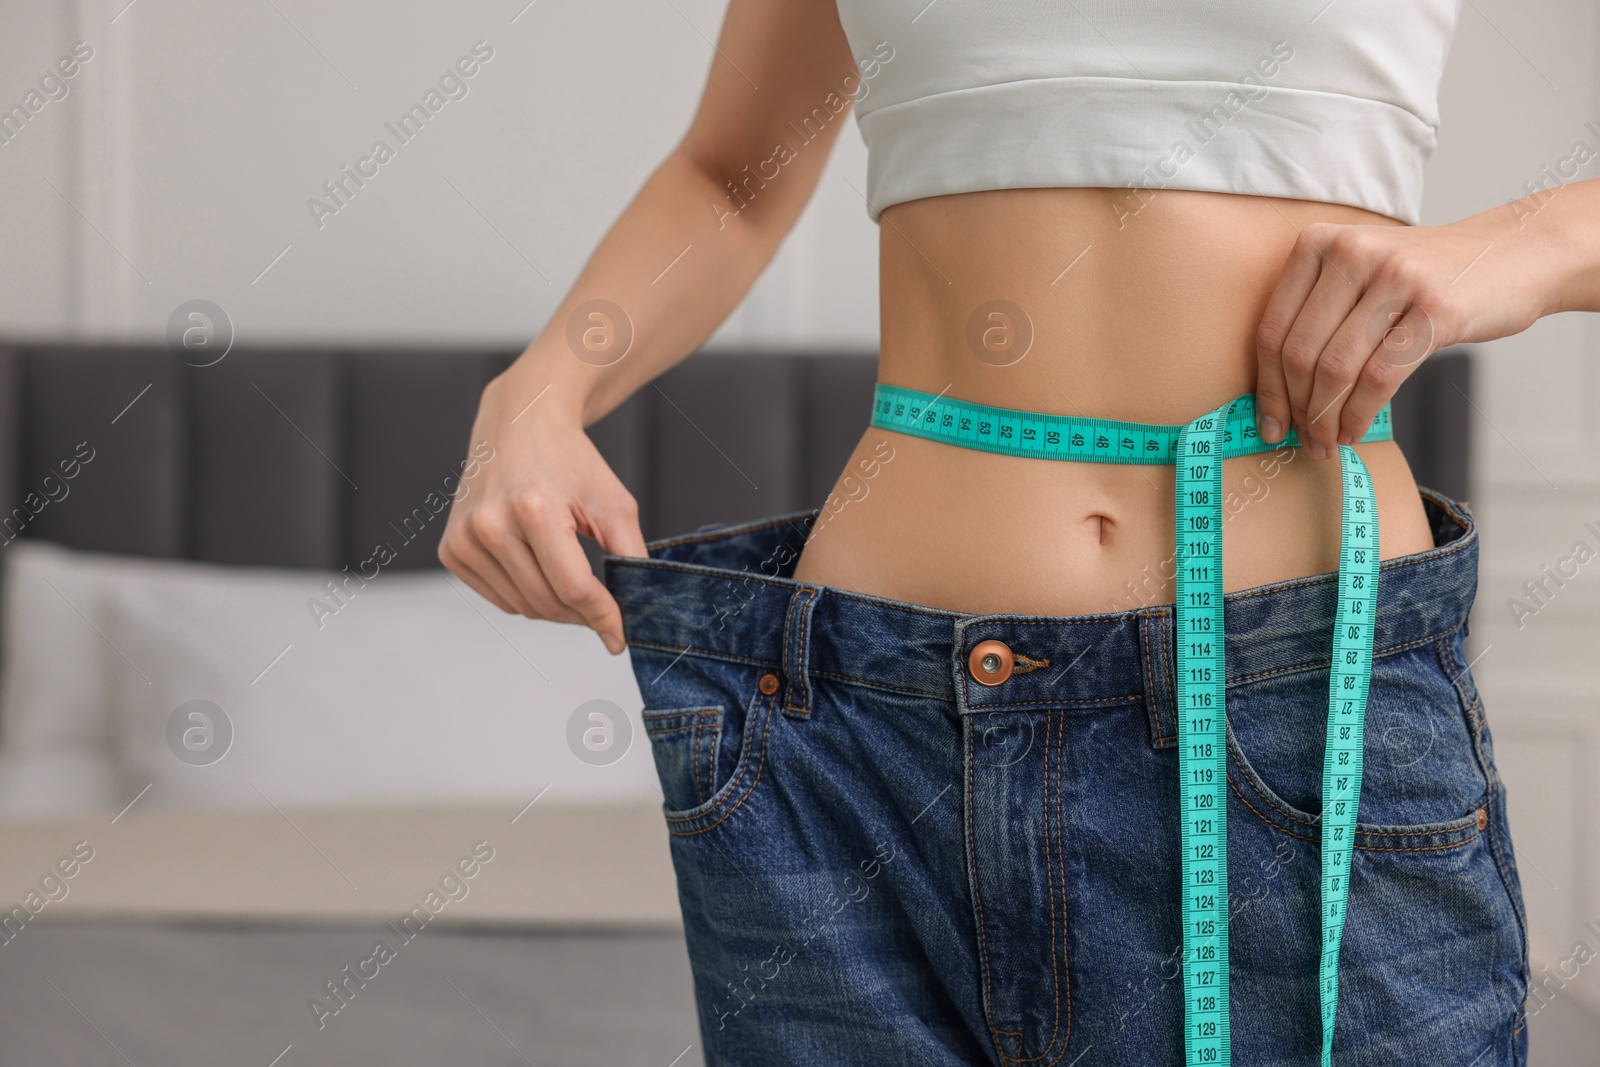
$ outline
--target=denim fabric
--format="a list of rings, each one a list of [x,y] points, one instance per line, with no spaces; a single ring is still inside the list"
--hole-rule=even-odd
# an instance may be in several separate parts
[[[607,583],[621,605],[663,795],[708,1065],[1175,1065],[1182,1064],[1179,833],[1172,607],[1066,618],[957,614],[790,580],[812,519],[809,512],[655,543],[648,559],[607,558]],[[1478,532],[1464,506],[1424,491],[1436,548],[1382,564],[1362,797],[1343,949],[1334,1063],[1351,1067],[1423,1064],[1522,1065],[1527,1054],[1523,1007],[1528,981],[1523,905],[1487,723],[1463,650],[1476,579]],[[1335,590],[1329,574],[1227,595],[1232,1051],[1241,1067],[1319,1064],[1317,826]],[[991,638],[1011,647],[1017,666],[1000,686],[977,685],[966,668],[970,649]]]

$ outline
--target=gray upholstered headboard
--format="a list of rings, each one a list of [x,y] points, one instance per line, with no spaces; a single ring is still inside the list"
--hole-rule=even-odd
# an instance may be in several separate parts
[[[235,350],[211,368],[191,368],[163,348],[112,346],[0,346],[0,541],[33,536],[88,550],[242,564],[336,568],[366,560],[381,541],[395,550],[392,568],[431,568],[444,518],[427,507],[463,458],[479,392],[515,353],[402,350]],[[790,354],[703,352],[674,368],[592,429],[597,445],[638,500],[646,538],[821,505],[868,418],[877,362],[870,354]],[[1469,360],[1459,349],[1429,358],[1395,400],[1396,430],[1421,482],[1460,499],[1468,495]]]

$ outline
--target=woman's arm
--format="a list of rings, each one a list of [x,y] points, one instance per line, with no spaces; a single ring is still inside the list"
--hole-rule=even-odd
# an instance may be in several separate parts
[[[1428,353],[1456,344],[1487,341],[1524,331],[1542,316],[1561,311],[1600,311],[1600,179],[1560,186],[1442,227],[1311,225],[1302,231],[1267,307],[1258,334],[1257,424],[1265,440],[1276,444],[1292,424],[1320,459],[1338,454],[1336,446],[1361,439],[1376,414]]]
[[[814,189],[860,78],[831,0],[731,0],[698,112],[684,140],[655,171],[597,248],[540,336],[484,393],[472,434],[476,475],[457,492],[438,555],[448,568],[503,611],[593,626],[613,653],[622,649],[622,623],[616,604],[590,569],[576,535],[592,536],[610,553],[644,555],[635,502],[598,454],[583,429],[703,343],[739,301],[774,254]]]

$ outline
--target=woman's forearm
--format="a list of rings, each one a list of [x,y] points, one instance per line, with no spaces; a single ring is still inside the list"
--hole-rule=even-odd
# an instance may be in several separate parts
[[[1500,228],[1508,243],[1526,243],[1548,258],[1548,271],[1540,281],[1546,296],[1546,314],[1564,311],[1600,311],[1600,179],[1591,179],[1537,192],[1494,210],[1502,216]]]
[[[661,164],[596,248],[573,286],[537,339],[496,383],[514,408],[533,400],[589,425],[606,414],[639,388],[699,347],[740,301],[774,254],[793,219],[785,208],[793,196],[766,196],[773,209],[762,211],[764,186],[802,177],[780,172],[771,183],[748,177],[735,194],[680,149]]]

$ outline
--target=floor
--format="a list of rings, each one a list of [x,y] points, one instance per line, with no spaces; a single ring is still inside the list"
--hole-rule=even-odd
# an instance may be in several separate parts
[[[382,927],[234,929],[65,921],[28,926],[0,951],[0,1063],[22,1067],[212,1067],[366,1067],[446,1064],[479,1067],[703,1067],[682,933],[597,933],[469,934],[424,929],[407,942]],[[345,967],[372,976],[334,1015],[325,983],[343,978]],[[387,962],[366,963],[380,937],[395,951]],[[320,1016],[310,1005],[314,997],[326,1005]]]
[[[253,1067],[363,1067],[456,1064],[489,1067],[703,1067],[681,932],[580,932],[466,933],[424,929],[405,942],[391,930],[365,926],[250,928],[117,922],[60,921],[29,926],[0,949],[0,1061],[31,1067],[195,1067],[224,1063]],[[1552,1001],[1530,1023],[1530,1067],[1600,1066],[1600,1026],[1569,998]],[[347,979],[344,1002],[330,997],[326,983],[344,980],[346,966],[367,980]],[[373,956],[379,939],[390,945],[392,957]]]

